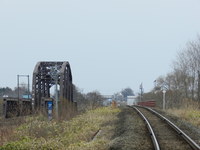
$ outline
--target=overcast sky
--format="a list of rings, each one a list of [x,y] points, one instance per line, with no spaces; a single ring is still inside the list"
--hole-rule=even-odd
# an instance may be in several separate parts
[[[17,84],[17,74],[28,74],[32,77],[32,73],[36,63],[39,61],[69,61],[72,69],[74,84],[86,92],[97,90],[104,94],[112,94],[119,91],[124,88],[129,87],[138,92],[141,81],[144,87],[144,91],[147,92],[153,88],[153,81],[160,76],[170,72],[172,62],[176,57],[177,52],[190,40],[195,40],[200,31],[200,0],[0,0],[0,63],[1,67],[0,82],[0,87],[8,86],[14,88]]]

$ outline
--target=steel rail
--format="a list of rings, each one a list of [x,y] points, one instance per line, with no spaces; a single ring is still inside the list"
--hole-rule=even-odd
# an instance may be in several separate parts
[[[144,108],[148,110],[153,113],[164,121],[177,132],[180,136],[184,138],[187,143],[195,150],[200,150],[200,146],[193,140],[185,133],[173,123],[168,119],[160,114],[154,110],[150,108],[146,107],[142,107],[140,106],[138,107]]]
[[[146,124],[151,137],[155,150],[160,150],[160,147],[154,132],[149,122],[146,117],[142,114],[142,112],[135,107],[131,107],[134,108],[136,110],[145,122]]]

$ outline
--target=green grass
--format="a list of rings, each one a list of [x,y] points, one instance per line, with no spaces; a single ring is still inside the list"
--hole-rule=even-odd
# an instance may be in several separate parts
[[[108,140],[104,138],[97,138],[96,140],[92,140],[92,138],[99,129],[103,130],[107,130],[113,127],[111,126],[104,126],[102,125],[117,119],[116,115],[121,111],[115,107],[115,109],[108,107],[105,107],[91,110],[83,114],[76,117],[69,121],[49,121],[45,118],[41,116],[33,117],[27,117],[27,123],[23,124],[16,128],[13,134],[13,138],[11,138],[16,140],[6,142],[3,146],[0,147],[0,150],[7,150],[18,149],[22,150],[35,149],[61,149],[78,150],[82,150],[105,149],[108,145]]]

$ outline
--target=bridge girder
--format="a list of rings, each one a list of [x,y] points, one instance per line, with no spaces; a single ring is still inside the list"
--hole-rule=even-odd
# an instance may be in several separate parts
[[[42,98],[49,98],[50,96],[50,88],[56,83],[54,78],[52,76],[52,68],[57,68],[58,76],[57,75],[58,83],[60,86],[60,90],[59,99],[66,100],[73,102],[73,90],[72,75],[70,66],[69,62],[65,61],[61,62],[57,61],[58,62],[38,62],[35,67],[33,73],[32,92],[32,97],[35,109],[40,109],[41,105],[41,102]]]

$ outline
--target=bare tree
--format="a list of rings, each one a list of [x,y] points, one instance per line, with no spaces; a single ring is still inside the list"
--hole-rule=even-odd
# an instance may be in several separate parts
[[[103,98],[99,92],[97,91],[93,91],[95,92],[90,92],[86,94],[86,98],[88,103],[87,102],[89,109],[93,109],[99,107],[103,105]]]
[[[191,99],[196,100],[198,99],[200,103],[200,37],[199,35],[196,41],[191,41],[187,43],[185,48],[178,52],[177,55],[176,60],[173,62],[172,67],[172,72],[167,74],[166,76],[160,77],[155,81],[157,81],[157,85],[154,90],[161,90],[163,85],[168,89],[167,92],[169,93],[165,94],[168,96],[169,104],[172,106],[179,105],[181,101],[181,99]]]
[[[190,98],[194,100],[199,99],[200,95],[200,86],[199,82],[200,78],[199,74],[200,66],[200,38],[198,35],[198,39],[195,41],[191,41],[187,43],[185,48],[177,54],[177,58],[176,60],[173,64],[174,83],[174,88],[178,90],[183,94],[181,96],[184,98]]]

